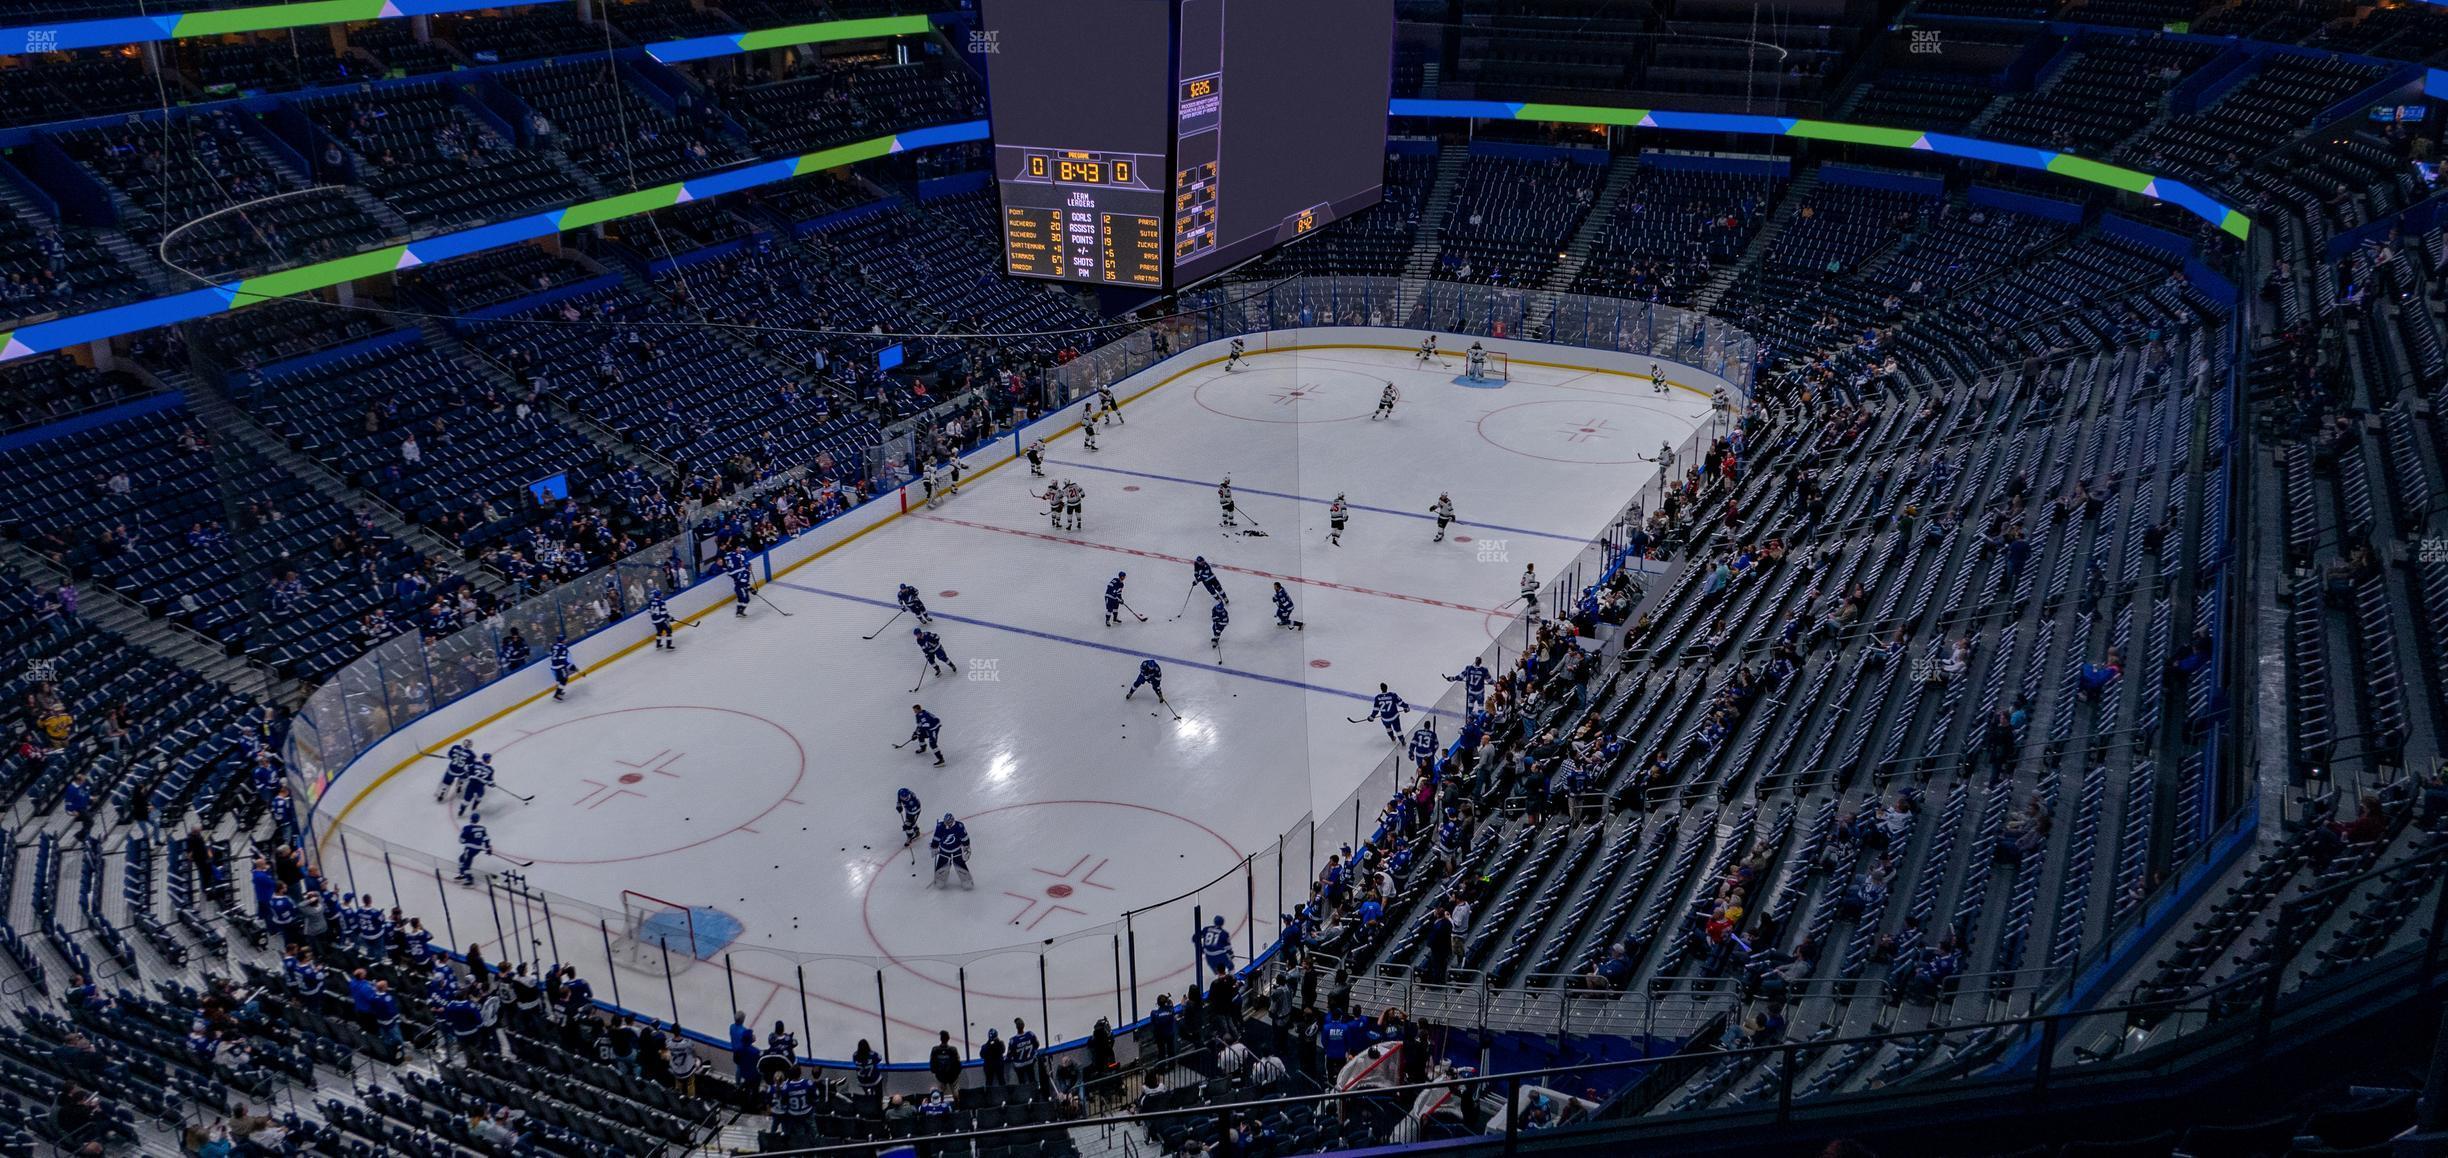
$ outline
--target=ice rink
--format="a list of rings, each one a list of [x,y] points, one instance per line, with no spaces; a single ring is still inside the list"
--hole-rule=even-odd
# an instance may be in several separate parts
[[[1239,955],[1272,937],[1277,889],[1299,900],[1305,847],[1278,873],[1277,836],[1344,799],[1391,749],[1380,727],[1354,723],[1382,680],[1414,704],[1434,704],[1452,673],[1512,624],[1520,574],[1565,566],[1649,476],[1661,442],[1681,443],[1708,412],[1703,390],[1654,391],[1644,377],[1594,368],[1600,356],[1552,346],[1514,360],[1508,385],[1466,385],[1394,348],[1314,348],[1258,354],[1238,373],[1213,365],[1123,383],[1125,423],[1051,441],[1043,480],[1018,460],[981,474],[936,510],[920,507],[776,577],[747,620],[721,610],[680,631],[676,653],[641,649],[591,671],[561,704],[546,698],[482,728],[471,742],[501,769],[484,818],[501,853],[536,862],[524,875],[537,888],[618,912],[625,890],[720,911],[740,924],[735,942],[673,976],[620,969],[623,1003],[719,1036],[733,1009],[801,1030],[804,977],[808,1055],[845,1058],[857,1038],[889,1033],[894,1061],[919,1059],[939,1028],[973,1041],[1023,1015],[1049,1040],[1065,1040],[1190,982],[1190,906],[1121,930],[1122,912],[1179,896],[1257,857],[1202,902],[1229,915]],[[601,974],[597,913],[504,909],[497,893],[451,887],[452,933],[498,959],[559,955]],[[443,765],[431,760],[383,783],[345,813],[348,829],[449,859],[459,821],[432,797]],[[975,845],[973,890],[930,888],[925,850],[905,851],[892,803],[904,785],[922,797],[927,828],[946,811],[964,818]],[[959,674],[926,676],[905,616],[871,642],[903,580],[920,588]],[[414,912],[434,910],[431,869],[359,847],[349,853],[358,880],[390,875]],[[1209,600],[1190,594],[1190,559],[1214,562],[1232,603],[1220,651],[1209,646]],[[1066,476],[1086,487],[1083,530],[1053,530],[1036,491]],[[891,746],[910,736],[913,702],[943,718],[947,765]],[[1123,700],[1142,656],[1162,662],[1174,719],[1145,692]],[[1101,592],[1119,570],[1139,619],[1103,625]],[[1220,527],[1215,485],[1229,473],[1241,504],[1243,536]],[[1341,547],[1327,544],[1326,504],[1343,492],[1352,510]],[[1440,544],[1427,508],[1449,491],[1462,521]],[[1278,629],[1269,596],[1280,580],[1306,629]],[[1389,379],[1402,395],[1390,421],[1370,417]],[[1669,363],[1668,378],[1706,381]]]

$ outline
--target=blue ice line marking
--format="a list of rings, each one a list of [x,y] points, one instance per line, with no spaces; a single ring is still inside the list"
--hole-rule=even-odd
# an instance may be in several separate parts
[[[1066,460],[1047,459],[1051,463],[1061,466],[1203,487],[1215,485],[1205,481]],[[1579,537],[1456,519],[1454,525],[1459,527],[1501,531],[1510,534],[1551,539],[1586,546],[1591,540],[1588,536]],[[1331,501],[1302,495],[1237,486],[1237,492],[1323,505]],[[1425,513],[1370,506],[1346,502],[1347,508],[1430,521],[1433,517]]]
[[[1155,658],[1165,663],[1274,684],[1310,693],[1338,696],[1368,703],[1373,701],[1373,693],[1361,693],[1314,685],[1306,682],[1110,644],[987,620],[930,610],[929,617],[1095,649],[1135,658]],[[781,580],[773,580],[770,585],[890,610],[899,610],[897,603]],[[1412,704],[1414,709],[1459,720],[1459,714]]]

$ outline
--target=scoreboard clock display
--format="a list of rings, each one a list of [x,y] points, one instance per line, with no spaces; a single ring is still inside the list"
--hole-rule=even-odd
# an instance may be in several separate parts
[[[1177,288],[1210,277],[1380,199],[1393,24],[1392,0],[984,0],[976,46],[987,72],[995,172],[1001,196],[1007,273],[1020,276],[1152,289]]]

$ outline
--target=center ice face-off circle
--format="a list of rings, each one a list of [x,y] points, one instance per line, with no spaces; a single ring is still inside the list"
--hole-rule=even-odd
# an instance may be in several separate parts
[[[542,864],[581,865],[638,861],[690,849],[750,827],[789,798],[806,772],[806,750],[791,732],[765,717],[733,709],[692,705],[665,705],[625,709],[574,718],[523,735],[497,748],[507,766],[515,767],[519,789],[537,797],[534,808],[559,811],[552,824],[517,826],[515,844],[497,840],[503,852]],[[613,832],[649,838],[636,844],[603,839]]]
[[[1200,407],[1219,415],[1256,422],[1286,424],[1338,422],[1366,417],[1375,410],[1386,380],[1343,368],[1297,366],[1269,367],[1216,374],[1198,385],[1194,395]]]

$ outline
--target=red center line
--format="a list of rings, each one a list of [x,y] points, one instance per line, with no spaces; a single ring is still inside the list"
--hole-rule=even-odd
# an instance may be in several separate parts
[[[1498,615],[1513,619],[1514,613],[1498,608],[1486,608],[1421,596],[1387,591],[1210,561],[1210,565],[1219,571],[1227,571],[1270,580],[1335,590],[1460,611],[1483,616]],[[1088,541],[1050,533],[1006,527],[932,514],[922,514],[913,510],[910,517],[1051,542],[1079,546],[1189,566],[1191,559],[1165,553]]]

